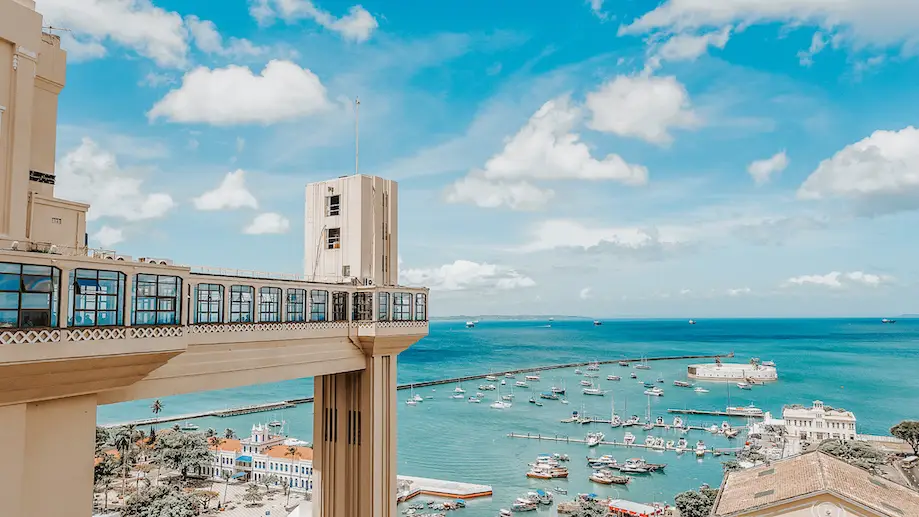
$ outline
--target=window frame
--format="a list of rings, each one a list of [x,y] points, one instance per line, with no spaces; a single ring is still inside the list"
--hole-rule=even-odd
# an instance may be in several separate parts
[[[72,271],[72,281],[68,278],[69,285],[68,292],[69,299],[68,314],[68,325],[76,328],[97,327],[123,326],[124,322],[126,287],[127,275],[121,271],[109,270],[100,270],[84,268],[77,268]],[[81,292],[82,288],[81,280],[94,283],[97,289],[101,288],[102,282],[114,282],[115,293],[97,293],[85,294]],[[115,312],[112,322],[100,323],[100,313],[110,313]],[[112,308],[100,308],[100,298],[105,298],[106,303],[113,298]],[[91,304],[93,308],[80,308],[78,301],[83,301],[83,307]],[[107,278],[103,276],[112,276],[115,278]]]
[[[390,321],[390,300],[391,296],[389,292],[377,292],[377,321]]]
[[[347,292],[341,291],[332,292],[332,299],[331,304],[332,308],[330,321],[348,321],[348,303],[349,297]]]
[[[151,273],[139,273],[134,276],[134,285],[132,307],[132,325],[143,326],[158,326],[181,325],[181,316],[183,285],[182,278],[174,275],[163,275]],[[166,281],[174,281],[173,287],[173,295],[161,294],[161,287],[170,287]],[[154,300],[154,308],[141,308],[141,300]],[[154,295],[142,295],[142,289],[155,285]],[[141,314],[154,314],[154,322],[142,321]],[[162,301],[172,301],[173,305],[172,309],[160,309]],[[161,321],[161,315],[172,315],[163,319],[168,321]],[[152,277],[156,280],[144,280],[143,277]]]
[[[413,321],[427,321],[427,293],[416,293],[414,296],[413,310],[414,314]]]
[[[326,209],[326,215],[331,217],[332,216],[337,216],[341,215],[341,194],[335,194],[327,196]],[[332,199],[337,197],[337,202],[333,204]]]
[[[58,267],[10,262],[0,262],[0,279],[4,279],[8,276],[17,278],[17,290],[7,289],[2,289],[4,283],[0,283],[0,295],[8,295],[15,294],[16,303],[14,308],[6,308],[0,309],[0,314],[6,316],[15,313],[16,317],[15,324],[10,325],[6,318],[0,317],[0,328],[54,328],[58,326],[60,307],[60,293],[61,271]],[[23,308],[23,301],[24,295],[47,295],[47,316],[48,325],[24,325],[24,313],[34,313],[46,311],[45,307]],[[26,289],[25,277],[32,279],[29,286],[36,287],[44,284],[44,280],[49,283],[48,290]],[[37,269],[48,269],[47,274]],[[19,271],[14,273],[13,268]],[[33,272],[26,273],[27,269]]]
[[[328,228],[326,231],[327,249],[331,250],[334,249],[340,249],[341,245],[341,228]],[[335,232],[334,238],[333,236],[333,232]]]
[[[230,291],[230,309],[228,322],[233,323],[253,323],[255,311],[255,287],[248,285],[239,284],[237,285],[232,285]],[[243,295],[249,294],[249,301],[243,300]],[[248,304],[248,308],[247,312],[243,312],[244,304]],[[234,306],[239,308],[234,311]]]
[[[224,319],[224,308],[226,288],[223,284],[205,283],[195,285],[195,300],[194,312],[195,316],[194,320],[195,324],[205,324],[222,323]],[[216,321],[211,321],[211,317],[215,314],[211,308],[213,303],[217,303]],[[201,311],[201,303],[207,304],[207,311]],[[202,315],[208,315],[208,319],[202,320]],[[208,295],[202,300],[201,295],[205,293]],[[216,293],[216,301],[214,298],[214,293]]]
[[[291,322],[303,322],[307,320],[307,300],[308,292],[306,289],[294,288],[288,288],[286,294],[287,298],[286,311],[286,321]],[[301,298],[298,300],[292,296],[300,295]],[[299,306],[299,311],[293,310],[291,309]]]
[[[401,292],[393,293],[392,316],[392,321],[412,321],[413,309],[413,298],[411,293]]]
[[[326,290],[321,290],[315,289],[309,291],[310,313],[310,321],[328,321],[329,292]]]
[[[283,291],[281,287],[267,286],[259,287],[258,299],[259,317],[258,321],[267,323],[280,322],[282,317],[282,310],[281,310]],[[266,300],[265,297],[271,297],[273,294],[274,300],[270,299]]]
[[[352,300],[352,321],[372,321],[374,316],[373,305],[373,297],[374,293],[371,291],[358,291],[353,293]]]

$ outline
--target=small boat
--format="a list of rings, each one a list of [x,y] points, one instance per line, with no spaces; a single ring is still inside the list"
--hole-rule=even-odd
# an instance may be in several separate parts
[[[283,426],[283,422],[275,420],[270,422],[267,425],[270,427],[281,427]]]
[[[613,415],[612,419],[611,420],[611,427],[620,427],[624,424],[619,416],[620,415]]]
[[[632,379],[636,379],[637,377],[636,373],[635,372],[631,372],[630,374],[630,378]]]
[[[662,376],[660,376],[657,378],[657,382],[660,383],[664,383],[665,381]]]
[[[628,367],[629,365],[630,364],[626,361],[623,360],[618,362],[619,366],[624,367]]]
[[[677,447],[679,449],[685,449],[688,447],[688,443],[686,439],[682,437],[678,440]]]
[[[551,505],[553,501],[553,497],[551,493],[543,490],[537,490],[538,500],[539,504],[546,505]]]
[[[623,438],[623,443],[628,446],[633,445],[636,439],[636,438],[632,433],[628,432],[626,432]]]
[[[619,468],[620,472],[633,473],[646,473],[650,471],[650,469],[643,459],[637,458],[633,458],[625,461]]]
[[[657,387],[653,387],[644,391],[645,396],[646,395],[653,396],[662,396],[665,394],[664,393],[662,389]]]
[[[512,406],[512,403],[504,401],[495,401],[494,403],[490,404],[490,407],[494,409],[506,409]]]
[[[451,398],[456,399],[461,399],[465,398],[463,394],[459,393],[457,393],[453,395],[452,394]]]
[[[457,394],[463,394],[466,392],[459,383],[454,389],[453,392]]]
[[[589,447],[593,447],[599,445],[602,440],[604,439],[605,435],[600,432],[592,432],[587,434],[585,440],[588,446]]]
[[[634,366],[635,369],[648,370],[652,369],[651,368],[651,367],[647,362],[646,358],[642,358],[642,362]]]
[[[705,388],[700,386],[701,387],[695,387],[693,391],[697,393],[708,393],[709,391],[709,390]]]
[[[697,324],[696,323],[696,321],[692,319],[690,319],[688,323],[691,325]]]
[[[533,374],[535,375],[526,375],[525,378],[526,381],[532,381],[537,382],[540,380],[540,376],[537,374]]]
[[[643,426],[642,427],[643,430],[648,431],[653,430],[654,426],[650,423],[648,423]]]
[[[482,392],[476,392],[474,396],[480,399],[484,397],[484,393]]]
[[[721,432],[719,427],[718,426],[713,424],[713,425],[710,426],[708,430],[711,434],[718,434]]]
[[[556,394],[563,395],[567,392],[565,387],[558,388],[560,387],[553,386],[550,388],[550,392]]]
[[[739,389],[748,390],[752,389],[750,384],[749,384],[745,382],[739,382],[738,381],[737,386]]]
[[[473,396],[472,396],[467,399],[467,402],[472,403],[481,403],[481,399],[477,397]]]
[[[588,387],[582,389],[582,393],[585,395],[600,396],[604,396],[606,392],[598,387]]]
[[[518,498],[513,504],[511,509],[515,512],[535,511],[537,508],[537,504],[530,501],[526,499],[522,499]]]
[[[665,445],[665,449],[671,450],[675,448],[675,444],[674,440],[668,440]]]
[[[493,382],[497,381],[497,377],[494,375],[490,374],[485,377],[485,379],[486,381]]]
[[[665,450],[666,448],[664,439],[662,437],[659,437],[655,438],[654,442],[651,446],[652,449],[659,450]]]
[[[413,399],[409,399],[404,402],[408,405],[413,406],[414,406],[418,404],[418,402]]]
[[[764,361],[762,364],[762,366],[770,367],[774,367],[776,366],[775,362],[770,360],[771,361]]]
[[[610,471],[601,470],[589,476],[589,480],[595,483],[608,485],[613,483],[620,484],[626,484],[632,479],[627,476],[616,476],[609,472]]]
[[[501,386],[506,385],[506,381],[505,379],[501,379],[500,384]]]
[[[467,321],[465,324],[466,328],[473,328],[475,325],[476,324],[472,321]]]
[[[479,386],[479,390],[488,391],[495,390],[496,386],[493,384],[484,384]]]
[[[698,457],[704,457],[706,450],[705,444],[701,440],[697,442],[695,449],[695,455]]]
[[[581,370],[576,368],[574,371],[574,374],[577,375],[581,375],[584,373]]]
[[[653,382],[647,381],[642,382],[642,383],[645,388],[651,388],[655,387],[655,384]]]
[[[680,380],[674,380],[672,385],[679,387],[691,387],[692,385],[688,382]]]
[[[598,374],[594,372],[589,372],[584,374],[584,377],[589,378],[599,378],[599,374]]]
[[[566,495],[568,490],[561,487],[554,487],[553,490],[554,491],[557,493],[564,495]]]
[[[655,423],[656,425],[663,426],[664,424],[664,420],[662,416],[658,416],[656,419]]]
[[[516,381],[515,384],[516,387],[526,388],[529,387],[527,383],[523,381]]]
[[[598,371],[600,370],[600,366],[598,361],[593,361],[588,364],[587,369],[589,371]]]
[[[616,375],[608,375],[606,379],[609,381],[620,381],[621,379],[621,377]]]
[[[677,416],[676,418],[675,416],[672,422],[672,427],[679,428],[677,429],[682,428],[684,423],[681,417]]]
[[[737,437],[740,432],[738,429],[731,428],[724,431],[724,436],[727,438],[732,439]]]
[[[602,322],[598,320],[594,320],[593,324],[596,326],[598,326],[602,325]]]
[[[584,386],[589,387],[593,385],[593,382],[589,380],[582,380],[578,383],[582,386]]]
[[[884,318],[880,321],[884,324],[893,324],[897,322],[895,321],[897,320]]]
[[[563,404],[569,404],[569,401],[566,399],[562,399],[559,401]]]
[[[644,446],[649,447],[653,446],[656,437],[649,435],[645,437]]]
[[[199,426],[193,423],[189,422],[185,422],[181,427],[181,430],[186,431],[195,431],[199,429]]]
[[[499,517],[510,517],[513,515],[512,514],[511,510],[507,509],[500,509],[499,513]]]
[[[526,477],[530,478],[541,479],[551,479],[552,477],[547,467],[535,466],[526,473]]]
[[[636,415],[632,415],[629,419],[624,422],[623,423],[624,428],[625,427],[637,425],[640,423],[640,418]]]
[[[726,408],[726,413],[737,416],[762,416],[764,411],[760,408],[756,407],[752,404],[746,406],[730,406]]]
[[[510,378],[511,379],[515,378],[515,375],[512,373],[507,373],[503,376],[506,378]]]
[[[539,395],[541,399],[554,400],[558,400],[559,398],[558,394],[552,393],[546,393],[544,392]]]

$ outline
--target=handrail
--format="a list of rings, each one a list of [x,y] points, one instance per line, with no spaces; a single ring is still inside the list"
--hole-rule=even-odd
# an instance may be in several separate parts
[[[304,281],[303,275],[292,273],[288,273],[268,272],[252,270],[229,268],[225,268],[206,266],[188,266],[192,274],[202,274],[211,275],[240,277],[258,279],[291,280]]]

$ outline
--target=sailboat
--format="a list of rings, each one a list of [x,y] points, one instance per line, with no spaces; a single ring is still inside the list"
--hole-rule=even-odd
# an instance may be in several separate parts
[[[651,421],[650,394],[647,397],[648,404],[647,402],[646,418],[646,422],[642,429],[649,430],[653,429],[653,425]]]
[[[637,369],[646,370],[650,370],[651,368],[647,361],[647,358],[643,356],[641,361],[640,363],[635,365],[634,368]]]
[[[414,406],[423,401],[423,397],[414,393],[413,384],[410,388],[411,390],[411,394],[409,398],[406,402],[407,405]]]
[[[611,396],[611,419],[610,423],[611,427],[620,427],[622,424],[621,418],[615,413],[615,409],[614,396]]]

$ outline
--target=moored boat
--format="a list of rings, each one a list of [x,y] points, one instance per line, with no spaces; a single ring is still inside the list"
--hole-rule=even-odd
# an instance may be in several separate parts
[[[674,380],[672,385],[679,387],[691,387],[692,385],[688,382],[680,380]]]
[[[589,387],[581,390],[584,395],[601,396],[605,395],[604,391],[598,387]]]
[[[743,382],[739,382],[738,381],[737,386],[739,389],[748,390],[752,389],[751,385],[749,383]]]
[[[653,396],[663,396],[664,394],[663,390],[661,388],[657,387],[653,387],[644,391],[645,396],[646,395]]]
[[[608,381],[620,381],[621,379],[621,377],[616,375],[608,375],[607,378]]]
[[[703,387],[695,387],[693,391],[696,393],[708,393],[709,391],[709,390]]]
[[[588,447],[593,447],[599,445],[602,440],[604,439],[605,435],[600,432],[592,432],[587,434],[585,440]]]
[[[754,406],[755,405],[751,404],[747,406],[730,406],[726,408],[726,412],[730,415],[737,416],[762,416],[764,413],[762,409]]]
[[[629,432],[626,432],[623,438],[623,443],[628,446],[633,445],[636,439],[635,435]]]

